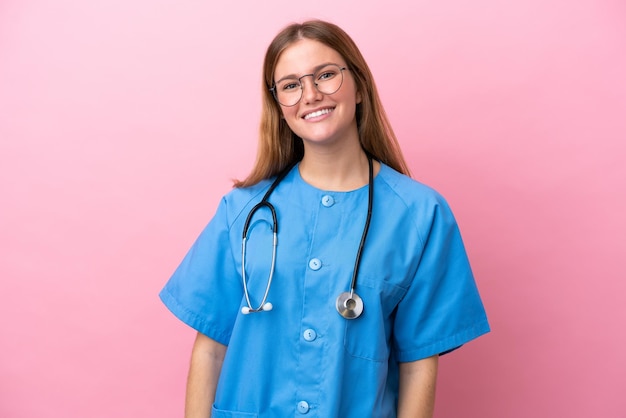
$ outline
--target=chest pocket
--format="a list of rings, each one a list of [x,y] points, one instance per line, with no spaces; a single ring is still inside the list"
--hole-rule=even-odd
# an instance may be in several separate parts
[[[367,276],[359,277],[355,291],[363,300],[364,308],[362,315],[358,318],[345,320],[345,326],[344,345],[345,349],[351,356],[377,362],[386,362],[389,358],[391,338],[395,308],[406,292],[404,288],[386,282],[381,278],[376,282]]]

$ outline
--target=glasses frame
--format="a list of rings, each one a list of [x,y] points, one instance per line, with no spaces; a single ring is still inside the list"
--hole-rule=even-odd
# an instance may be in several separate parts
[[[286,105],[282,103],[278,100],[277,88],[276,83],[269,89],[271,91],[276,102],[285,107],[292,107],[298,104],[302,99],[304,91],[304,85],[301,80],[306,77],[312,76],[313,80],[313,84],[316,90],[320,93],[324,95],[331,95],[337,92],[342,87],[344,79],[344,75],[343,74],[344,70],[350,70],[345,66],[340,66],[339,64],[329,63],[324,65],[313,73],[305,74],[297,78],[300,85],[300,97],[295,103],[290,105]],[[334,92],[330,93],[325,93],[319,90],[318,83],[315,82],[315,75],[323,69],[329,66],[334,66],[340,69],[341,77],[342,77],[341,82],[338,87]]]

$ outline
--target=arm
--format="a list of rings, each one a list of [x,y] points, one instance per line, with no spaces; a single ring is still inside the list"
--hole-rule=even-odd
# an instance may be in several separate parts
[[[202,333],[198,333],[193,347],[187,383],[185,407],[185,418],[209,418],[211,415],[211,410],[214,400],[216,387],[226,350],[225,346],[213,340]]]
[[[413,362],[399,363],[399,383],[398,418],[432,418],[434,409],[435,393],[438,365],[438,355]]]

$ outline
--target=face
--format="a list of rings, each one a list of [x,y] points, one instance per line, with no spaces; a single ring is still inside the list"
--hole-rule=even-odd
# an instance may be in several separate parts
[[[300,80],[302,87],[302,97],[296,105],[289,107],[280,105],[282,113],[288,125],[294,133],[303,139],[305,147],[315,144],[321,145],[335,143],[339,141],[358,141],[358,131],[356,121],[356,106],[361,100],[361,96],[357,91],[353,76],[347,68],[343,73],[343,82],[338,90],[332,94],[324,94],[318,91],[313,83],[314,77],[306,76]],[[346,67],[346,62],[337,51],[317,41],[306,39],[297,41],[282,52],[277,63],[274,75],[274,81],[280,84],[280,80],[287,78],[293,78],[297,79],[307,74],[318,73],[318,82],[329,75],[324,73],[320,74],[319,70],[327,64],[335,64],[341,67]]]

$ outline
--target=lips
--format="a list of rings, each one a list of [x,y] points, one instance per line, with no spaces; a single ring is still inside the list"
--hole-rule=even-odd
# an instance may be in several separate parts
[[[335,109],[333,108],[323,108],[325,109],[321,109],[305,114],[302,118],[306,120],[324,115],[330,113]]]

